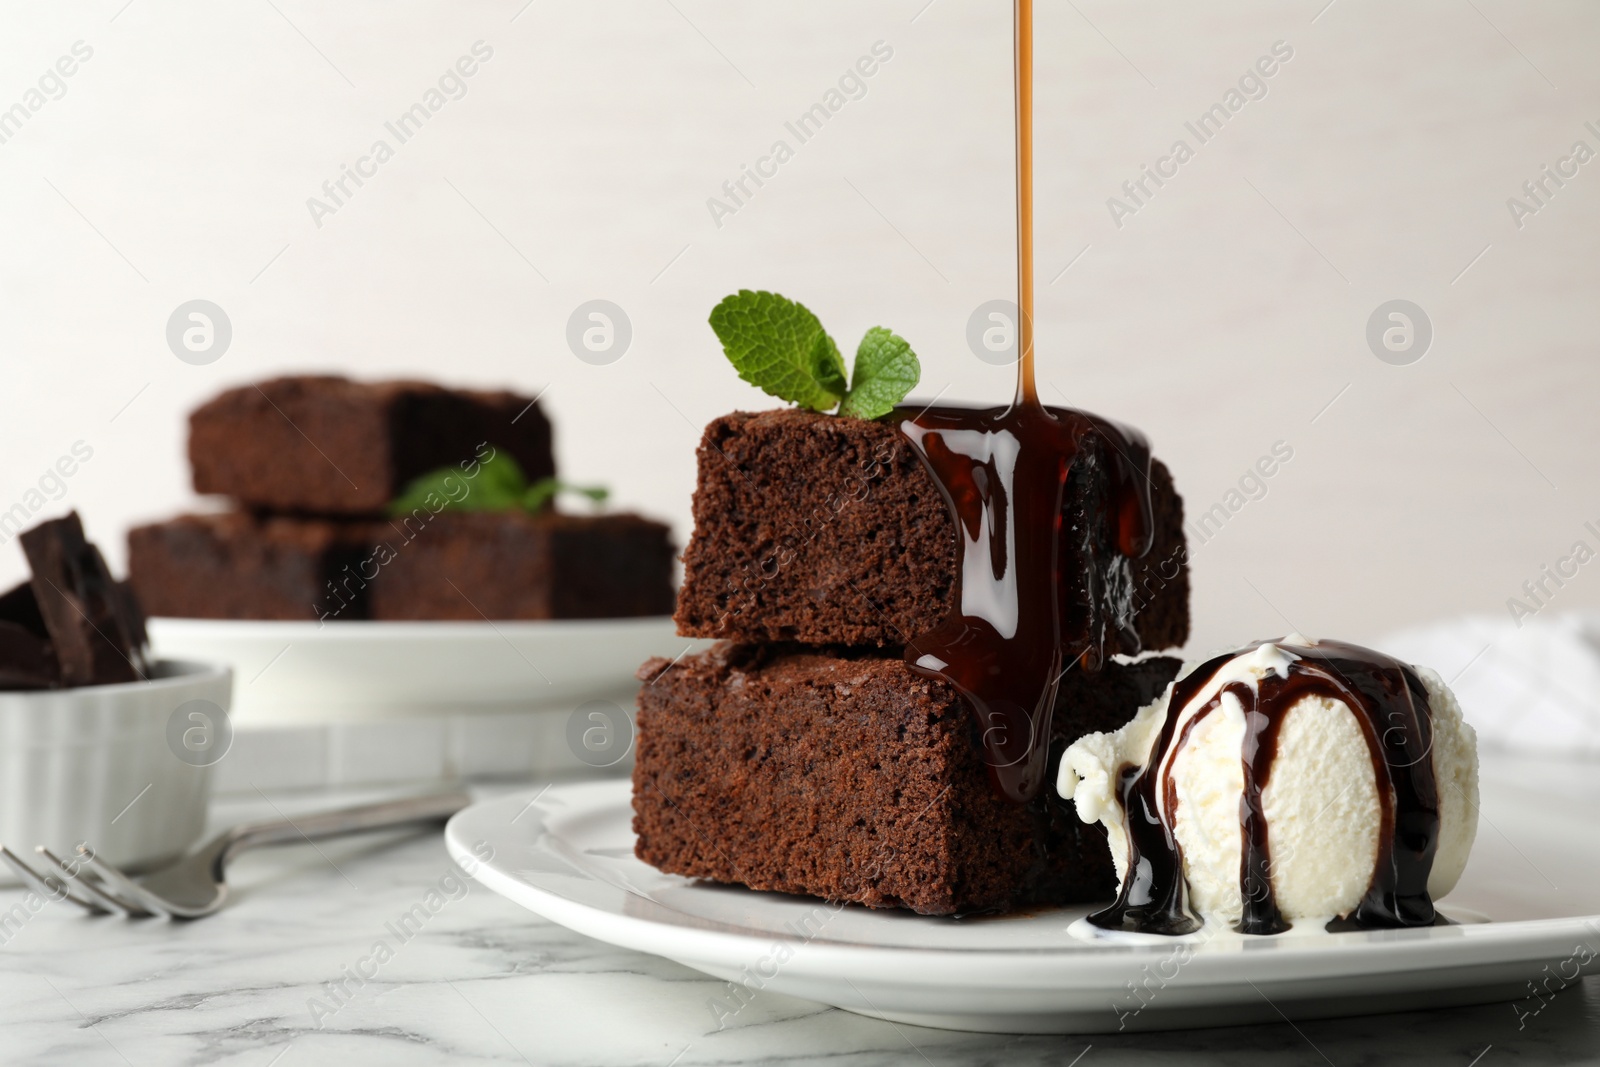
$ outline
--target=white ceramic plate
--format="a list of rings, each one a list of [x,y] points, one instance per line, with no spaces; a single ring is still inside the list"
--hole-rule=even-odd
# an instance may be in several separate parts
[[[561,925],[611,944],[664,956],[731,983],[711,1005],[713,1013],[735,1016],[754,989],[776,991],[895,1021],[963,1030],[1018,1033],[1070,1033],[1222,1025],[1524,999],[1535,1010],[1530,982],[1557,989],[1600,951],[1600,836],[1581,819],[1582,804],[1548,805],[1546,796],[1484,781],[1484,824],[1467,874],[1444,908],[1464,923],[1424,930],[1288,935],[1273,938],[1207,937],[1139,943],[1094,941],[1068,931],[1090,908],[1056,909],[1013,917],[959,920],[936,919],[701,883],[662,874],[633,858],[629,784],[621,781],[565,786],[476,804],[452,819],[445,834],[451,854],[485,886]]]
[[[630,703],[637,686],[633,672],[652,655],[674,656],[705,643],[677,638],[670,617],[607,620],[407,622],[347,621],[320,625],[315,622],[154,618],[148,623],[153,648],[162,656],[212,660],[232,664],[237,680],[233,717],[237,724],[254,725],[445,714],[457,711],[526,711],[602,697]]]

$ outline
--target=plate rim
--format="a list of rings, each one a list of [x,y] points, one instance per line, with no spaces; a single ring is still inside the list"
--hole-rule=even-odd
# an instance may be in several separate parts
[[[311,620],[212,619],[164,616],[152,616],[146,623],[155,631],[164,631],[175,637],[201,636],[242,640],[270,637],[274,639],[356,640],[407,637],[434,640],[444,637],[459,638],[548,635],[553,636],[569,633],[578,636],[598,631],[643,630],[674,623],[671,614],[590,619],[426,620],[332,620],[322,623]]]
[[[1106,982],[1125,977],[1129,969],[1165,957],[1172,949],[1166,945],[1087,943],[1029,949],[848,944],[769,933],[707,930],[596,907],[522,880],[473,854],[464,836],[467,827],[492,810],[548,796],[572,796],[572,808],[591,796],[615,803],[632,795],[627,780],[558,783],[542,791],[520,791],[475,803],[452,817],[444,830],[447,850],[472,876],[494,892],[551,921],[603,942],[683,962],[737,969],[784,942],[804,948],[783,965],[786,973],[815,978],[851,977],[942,989],[950,986],[948,972],[957,968],[969,982],[979,976],[973,972],[1009,968],[1009,976],[983,975],[985,989],[1103,989]],[[1292,981],[1346,978],[1369,974],[1427,973],[1464,967],[1542,961],[1570,954],[1574,934],[1589,940],[1600,934],[1600,916],[1592,915],[1473,924],[1424,930],[1367,931],[1362,938],[1271,943],[1273,951],[1252,953],[1248,973],[1239,965],[1243,952],[1195,952],[1186,965],[1200,981],[1219,985],[1280,977]],[[1418,953],[1419,945],[1438,946]]]

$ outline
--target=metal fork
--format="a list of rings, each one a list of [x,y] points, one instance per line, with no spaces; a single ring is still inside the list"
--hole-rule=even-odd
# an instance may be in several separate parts
[[[405,798],[288,819],[243,824],[222,832],[198,850],[136,881],[96,856],[89,844],[79,843],[71,863],[64,862],[42,845],[35,848],[44,871],[36,870],[8,848],[0,844],[0,857],[31,887],[50,899],[70,901],[95,914],[115,913],[128,917],[162,916],[189,919],[207,916],[218,910],[228,898],[225,868],[238,853],[260,846],[291,843],[446,819],[470,803],[470,796],[460,791]]]

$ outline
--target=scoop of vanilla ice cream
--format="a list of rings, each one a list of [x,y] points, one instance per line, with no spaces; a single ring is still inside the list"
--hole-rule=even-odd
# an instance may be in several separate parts
[[[1369,889],[1378,852],[1381,812],[1372,758],[1357,715],[1340,700],[1315,695],[1302,698],[1285,713],[1262,803],[1269,834],[1272,884],[1278,908],[1286,920],[1326,920],[1352,912]],[[1241,892],[1244,711],[1236,697],[1224,691],[1218,708],[1198,722],[1170,764],[1169,775],[1178,795],[1173,830],[1182,853],[1191,906],[1204,918],[1236,923],[1243,910]],[[1090,734],[1069,747],[1061,763],[1058,792],[1074,801],[1081,819],[1106,825],[1119,879],[1126,878],[1129,850],[1118,783],[1122,767],[1145,766],[1168,715],[1190,714],[1228,683],[1284,672],[1294,656],[1267,643],[1229,662],[1186,708],[1169,708],[1172,687],[1116,733]],[[1465,866],[1475,834],[1478,799],[1476,736],[1463,720],[1455,697],[1434,671],[1414,667],[1428,693],[1433,733],[1431,757],[1439,787],[1440,839],[1427,887],[1435,901],[1454,888]]]

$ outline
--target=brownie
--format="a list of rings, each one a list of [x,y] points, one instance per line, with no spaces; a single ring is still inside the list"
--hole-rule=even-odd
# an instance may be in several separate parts
[[[1001,911],[1032,905],[1058,905],[1109,896],[1116,886],[1113,865],[1102,827],[1082,824],[1069,802],[1047,788],[1026,805],[1005,799],[991,780],[972,713],[950,684],[921,675],[899,658],[855,650],[722,644],[676,663],[656,658],[641,667],[634,791],[636,855],[666,873],[935,915]],[[1111,661],[1095,674],[1074,670],[1064,676],[1054,717],[1050,765],[1082,733],[1118,728],[1165,687],[1180,667],[1174,658],[1149,658],[1133,662]]]
[[[367,524],[275,516],[261,518],[243,511],[209,515],[186,515],[161,523],[133,528],[128,535],[129,581],[148,612],[154,616],[289,620],[313,620],[321,617],[364,618],[364,599],[335,597],[339,577],[366,554],[362,549],[368,538]]]
[[[129,535],[130,580],[149,611],[154,615],[214,618],[356,620],[541,619],[663,615],[671,613],[673,548],[667,527],[629,514],[581,516],[556,513],[419,511],[394,520],[318,519],[233,512],[217,515],[192,515],[132,530]]]
[[[429,517],[422,510],[414,516],[378,525],[377,560],[382,561],[367,591],[372,619],[566,619],[669,615],[675,606],[672,573],[674,551],[668,526],[632,514],[574,515],[555,512],[445,512]]]
[[[344,515],[378,515],[408,481],[421,474],[479,456],[485,443],[514,457],[530,481],[554,475],[550,425],[534,400],[505,392],[454,391],[418,381],[360,383],[334,376],[295,376],[270,380],[226,391],[191,413],[189,453],[196,492],[224,494],[253,509]]]
[[[866,645],[896,650],[935,628],[951,611],[956,579],[956,533],[947,503],[919,457],[894,425],[786,409],[759,413],[736,413],[716,419],[706,428],[698,452],[698,482],[693,502],[695,530],[684,556],[685,575],[675,617],[681,634],[753,642]],[[1068,481],[1062,528],[1069,530],[1066,611],[1081,615],[1072,631],[1083,634],[1098,620],[1132,619],[1139,640],[1120,642],[1122,652],[1180,647],[1189,634],[1188,587],[1182,504],[1165,465],[1152,464],[1150,491],[1155,527],[1152,549],[1131,562],[1105,546],[1113,544],[1105,442],[1088,441]]]

